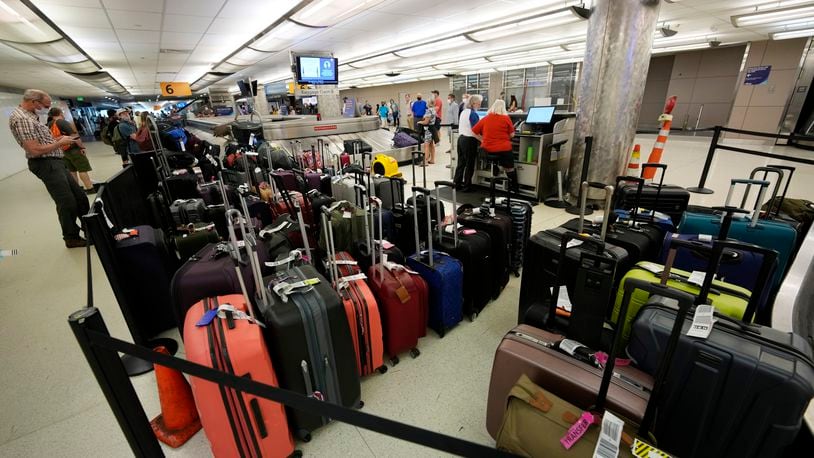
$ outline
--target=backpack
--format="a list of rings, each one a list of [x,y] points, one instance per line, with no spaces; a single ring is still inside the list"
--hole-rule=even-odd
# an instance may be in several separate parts
[[[49,128],[52,135],[55,140],[60,137],[64,135],[63,134],[59,128],[55,119],[51,124]],[[72,144],[68,144],[70,145],[65,145],[60,148],[64,151],[68,151],[74,145]]]
[[[120,129],[118,123],[112,134],[112,144],[115,151],[119,152],[127,149],[128,144],[126,139],[121,135]]]
[[[404,132],[396,132],[393,138],[393,143],[395,148],[401,148],[413,146],[419,143],[416,139]]]
[[[113,146],[112,136],[110,132],[110,123],[107,123],[103,129],[102,129],[100,137],[104,144],[111,146]]]

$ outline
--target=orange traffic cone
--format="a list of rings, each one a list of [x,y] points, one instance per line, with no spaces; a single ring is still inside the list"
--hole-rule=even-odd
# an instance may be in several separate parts
[[[627,176],[639,177],[640,171],[640,160],[641,150],[639,144],[635,144],[627,169]]]
[[[151,421],[151,425],[156,436],[159,440],[174,448],[179,447],[189,440],[192,436],[200,430],[202,426],[194,402],[190,385],[180,371],[156,364],[154,366],[162,413]],[[154,351],[168,355],[170,354],[164,346],[158,346]]]

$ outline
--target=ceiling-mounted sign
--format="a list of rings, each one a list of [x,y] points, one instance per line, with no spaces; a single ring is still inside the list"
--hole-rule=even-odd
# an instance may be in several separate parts
[[[325,95],[339,95],[338,86],[337,85],[321,85],[297,84],[295,87],[295,96],[300,97],[305,97]]]
[[[160,84],[162,96],[172,97],[187,96],[191,96],[192,92],[190,86],[188,82],[161,82]]]
[[[745,85],[759,85],[766,84],[768,80],[770,73],[771,69],[771,65],[766,66],[759,66],[751,67],[747,68],[746,75],[744,82]]]

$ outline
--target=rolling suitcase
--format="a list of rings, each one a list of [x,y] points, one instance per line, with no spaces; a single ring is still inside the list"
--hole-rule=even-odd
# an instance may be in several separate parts
[[[644,186],[640,197],[638,197],[640,207],[651,211],[640,216],[644,217],[651,212],[662,213],[670,218],[672,225],[677,225],[681,220],[683,214],[687,209],[691,194],[683,187],[672,185],[664,185],[664,174],[667,168],[666,164],[644,163],[641,168],[642,173],[647,168],[662,168],[660,184],[649,183]],[[629,209],[638,196],[637,185],[623,185],[618,188],[614,201],[614,208]]]
[[[168,176],[163,182],[166,194],[173,200],[182,199],[196,199],[201,197],[198,187],[198,180],[195,174],[190,173],[174,171],[172,175]]]
[[[616,179],[617,189],[623,182],[637,182],[637,188],[636,199],[633,200],[633,209],[628,220],[624,222],[615,222],[608,224],[605,239],[609,243],[626,250],[628,254],[627,259],[630,264],[640,261],[654,261],[658,258],[665,235],[665,231],[656,225],[641,222],[636,217],[644,184],[644,178],[621,176]],[[602,232],[601,226],[589,221],[587,225],[583,224],[584,218],[580,217],[570,220],[562,225],[566,229],[583,233],[597,234]],[[602,219],[612,218],[613,213],[607,211]]]
[[[366,282],[366,276],[362,273],[351,255],[346,252],[336,252],[332,233],[331,212],[326,209],[323,213],[323,230],[328,241],[326,262],[328,271],[334,287],[342,299],[349,325],[356,355],[357,370],[361,376],[371,375],[375,370],[383,374],[388,370],[384,362],[384,353],[381,317],[378,304],[370,288]]]
[[[207,212],[206,205],[203,199],[199,198],[182,200],[181,199],[174,201],[170,207],[171,213],[176,226],[183,226],[192,223],[199,223],[207,220]]]
[[[219,242],[220,238],[215,228],[214,224],[201,223],[195,224],[192,223],[183,228],[179,228],[173,237],[174,246],[182,262],[186,262],[189,258],[209,244]]]
[[[761,180],[741,179],[732,179],[725,206],[729,207],[732,194],[737,184],[756,185],[760,187],[752,218],[741,216],[734,217],[728,233],[729,238],[744,242],[758,245],[778,252],[777,267],[771,280],[773,290],[779,287],[792,258],[796,243],[797,234],[794,228],[783,222],[768,220],[759,220],[760,213],[759,209],[769,182]],[[708,213],[700,213],[687,211],[684,216],[679,227],[679,234],[706,234],[714,236],[719,235],[721,223],[723,218],[718,212]],[[743,200],[748,197],[748,190]],[[745,202],[740,206],[745,207]]]
[[[484,268],[492,262],[491,256],[493,251],[489,234],[483,231],[469,228],[458,229],[457,213],[453,212],[452,226],[445,225],[439,215],[439,234],[437,240],[438,250],[446,253],[459,260],[463,269],[463,314],[473,321],[484,307],[488,304],[493,292],[493,282],[491,269]],[[457,209],[456,191],[453,183],[446,181],[435,181],[438,207],[442,206],[439,186],[443,185],[452,188],[452,207]],[[451,229],[452,235],[448,234],[445,228]]]
[[[404,180],[400,177],[389,177],[376,174],[373,177],[374,194],[382,200],[382,207],[391,210],[398,204],[403,204],[405,200],[404,189]]]
[[[678,315],[668,302],[659,297],[651,297],[650,302],[640,310],[633,324],[628,353],[643,371],[651,373],[665,348],[675,348],[675,356],[664,381],[669,388],[657,401],[654,432],[659,441],[659,446],[679,456],[709,457],[761,457],[786,456],[785,449],[794,441],[803,422],[803,415],[814,394],[814,358],[810,342],[794,334],[745,323],[717,314],[705,339],[686,335],[695,324],[685,316]],[[679,338],[669,331],[669,327],[680,329]],[[715,257],[719,256],[725,246],[722,242]],[[705,280],[707,291],[710,279]]]
[[[489,262],[492,287],[491,299],[497,299],[510,278],[509,268],[511,245],[513,234],[513,224],[510,217],[496,212],[494,203],[490,203],[489,207],[471,208],[463,207],[459,209],[457,219],[465,227],[485,232],[489,235],[491,245],[490,264]],[[491,196],[495,195],[494,191],[495,183],[492,179],[491,187],[492,191]]]
[[[532,205],[528,202],[520,200],[516,200],[512,201],[508,193],[505,197],[495,197],[495,207],[497,213],[510,217],[512,221],[512,234],[510,260],[510,269],[516,277],[520,277],[520,271],[523,264],[523,256],[526,244],[531,235],[531,225],[533,210]],[[491,198],[485,198],[484,202],[488,207],[491,203]]]
[[[534,304],[550,299],[550,287],[554,285],[563,235],[570,231],[562,227],[552,229],[539,232],[531,236],[525,251],[519,303],[519,324],[526,310]],[[574,243],[566,251],[566,256],[561,276],[570,296],[575,294],[576,275],[581,259],[581,251],[597,252],[596,244]],[[616,261],[616,282],[621,277],[621,273],[625,272],[631,267],[627,259],[627,251],[610,243],[605,243],[603,250],[599,253]],[[613,191],[613,186],[603,187],[606,195],[605,204],[606,215],[610,210],[611,198]],[[582,189],[581,215],[584,219],[584,212],[587,196],[588,182],[583,182]],[[600,231],[600,237],[592,236],[597,242],[604,242],[604,231]],[[607,226],[607,219],[603,219],[603,226]]]
[[[420,353],[417,347],[418,339],[426,335],[429,308],[428,285],[420,275],[401,264],[389,261],[385,256],[384,244],[378,243],[378,263],[375,258],[375,250],[370,254],[374,257],[371,267],[367,270],[369,285],[379,304],[383,327],[385,352],[390,356],[393,366],[399,362],[398,355],[409,350],[412,357],[417,357]],[[373,205],[378,205],[378,199],[372,198]],[[380,231],[379,240],[383,237]]]
[[[617,357],[622,351],[621,333],[615,333],[613,345],[599,371],[586,362],[567,359],[572,357],[556,353],[560,351],[575,355],[580,351],[577,343],[562,340],[555,344],[559,336],[541,333],[533,328],[514,329],[498,348],[495,358],[498,369],[493,372],[487,424],[506,409],[496,434],[497,448],[524,456],[588,456],[603,457],[626,456],[666,456],[649,446],[657,401],[664,397],[666,372],[670,369],[680,326],[674,326],[651,387],[647,375],[628,367],[617,367]],[[678,316],[685,317],[692,304],[692,297],[682,292],[640,281],[632,281],[626,287],[626,305],[633,290],[640,289],[669,298],[678,304]],[[502,380],[519,372],[519,378],[514,386]],[[591,414],[580,426],[580,412]],[[497,398],[497,392],[510,389],[503,399]],[[533,382],[523,371],[532,372],[537,378]],[[600,422],[601,415],[601,432],[589,425]],[[501,404],[491,401],[492,392]],[[590,361],[599,360],[594,353]],[[582,434],[574,434],[583,427]],[[638,432],[633,429],[638,422]]]
[[[428,325],[443,339],[447,330],[458,324],[462,320],[463,288],[463,270],[460,262],[447,254],[433,251],[433,245],[430,218],[431,209],[429,196],[430,191],[425,188],[413,187],[413,197],[420,193],[428,197],[425,201],[427,205],[426,219],[429,230],[427,234],[427,251],[418,251],[407,259],[408,266],[423,277],[429,288],[429,308]],[[417,239],[418,239],[419,223],[417,213],[413,213]],[[421,247],[420,240],[415,240],[416,246]]]

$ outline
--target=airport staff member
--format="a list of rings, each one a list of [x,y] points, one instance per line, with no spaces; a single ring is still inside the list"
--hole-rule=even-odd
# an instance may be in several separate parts
[[[456,151],[457,150],[458,159],[454,177],[454,181],[456,188],[464,192],[468,191],[470,188],[477,158],[481,137],[472,131],[472,127],[478,123],[479,118],[476,112],[482,101],[482,97],[476,94],[469,97],[467,106],[461,113],[458,124],[459,134]]]
[[[15,139],[25,152],[29,170],[43,182],[48,192],[55,203],[65,245],[69,248],[82,247],[86,246],[86,240],[80,236],[80,227],[77,223],[78,218],[87,213],[90,209],[86,194],[70,174],[64,163],[62,147],[74,144],[79,137],[61,136],[55,139],[48,127],[40,122],[39,116],[47,114],[51,106],[51,98],[46,92],[34,89],[24,91],[22,103],[9,116],[9,127]]]

